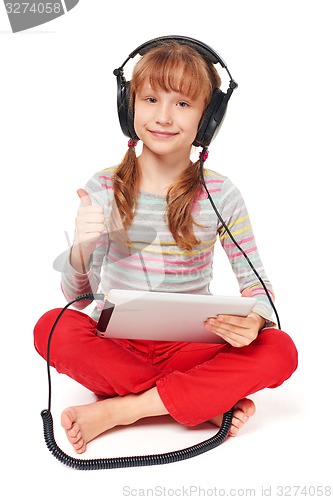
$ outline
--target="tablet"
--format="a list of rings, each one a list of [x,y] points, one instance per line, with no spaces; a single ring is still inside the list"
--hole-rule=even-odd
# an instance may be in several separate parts
[[[204,321],[219,314],[227,314],[241,316],[247,316],[253,309],[256,299],[251,297],[236,297],[216,295],[206,295],[127,290],[112,289],[108,295],[98,321],[96,333],[99,337],[112,338],[120,338],[146,340],[197,342],[206,343],[220,343],[225,342],[222,338],[208,331],[204,326]]]

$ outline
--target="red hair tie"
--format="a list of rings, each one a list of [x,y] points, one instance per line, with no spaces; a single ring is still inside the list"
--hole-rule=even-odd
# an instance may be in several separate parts
[[[204,150],[199,153],[199,157],[201,160],[201,157],[204,163],[207,160],[209,152],[207,151],[209,150]]]
[[[128,143],[128,147],[133,147],[131,146],[135,147],[137,145],[138,141],[139,140],[129,139]]]

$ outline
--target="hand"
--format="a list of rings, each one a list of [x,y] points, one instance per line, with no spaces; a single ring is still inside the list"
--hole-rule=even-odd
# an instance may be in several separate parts
[[[76,232],[71,254],[71,264],[77,271],[85,273],[91,256],[95,249],[96,249],[97,243],[101,235],[105,230],[104,219],[104,210],[100,205],[92,204],[91,200],[87,192],[80,188],[77,192],[82,204],[77,213],[76,220]]]
[[[205,323],[205,327],[211,332],[221,337],[228,343],[234,347],[242,347],[248,345],[256,339],[260,330],[264,326],[265,321],[262,317],[252,311],[247,317],[228,315],[219,315],[215,318],[209,318]],[[251,296],[251,290],[248,289],[243,291],[242,296]]]

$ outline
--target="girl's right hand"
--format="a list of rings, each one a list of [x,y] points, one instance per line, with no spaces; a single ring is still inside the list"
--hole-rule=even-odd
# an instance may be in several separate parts
[[[92,204],[91,200],[87,192],[83,189],[79,189],[77,193],[81,200],[81,205],[78,210],[75,222],[76,224],[76,228],[75,237],[71,253],[71,265],[79,272],[85,274],[89,263],[90,258],[96,247],[101,234],[105,231],[104,216],[104,210],[100,205]]]

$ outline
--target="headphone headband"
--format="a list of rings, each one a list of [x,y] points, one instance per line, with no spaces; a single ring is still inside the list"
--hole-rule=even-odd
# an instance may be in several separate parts
[[[239,85],[234,81],[226,64],[216,51],[201,41],[189,37],[174,35],[172,36],[164,36],[152,39],[142,44],[132,51],[120,67],[114,70],[113,73],[117,78],[118,92],[117,96],[118,112],[119,119],[122,130],[125,135],[133,139],[138,139],[134,129],[133,118],[129,109],[129,98],[130,82],[126,82],[124,75],[124,67],[128,61],[138,55],[144,55],[151,49],[161,44],[166,41],[174,41],[178,43],[190,46],[195,50],[207,61],[213,64],[220,64],[226,71],[230,78],[229,87],[226,93],[219,89],[215,89],[211,101],[207,107],[198,128],[198,133],[193,144],[196,146],[208,147],[208,146],[217,133],[221,125],[226,111],[227,105],[233,91]]]
[[[130,56],[131,57],[135,56],[138,52],[141,56],[151,48],[158,45],[162,42],[167,41],[175,41],[179,43],[192,46],[206,58],[211,60],[211,62],[215,64],[219,62],[223,67],[226,67],[225,63],[217,53],[210,47],[202,42],[189,37],[177,36],[167,36],[159,37],[144,43],[137,48]]]
[[[206,44],[200,41],[190,37],[174,35],[172,36],[164,36],[155,38],[143,43],[130,53],[127,58],[119,68],[115,69],[113,73],[117,76],[124,67],[129,60],[133,58],[137,55],[143,55],[147,52],[152,48],[157,46],[161,44],[161,42],[168,41],[175,41],[178,43],[191,46],[198,52],[207,60],[214,64],[220,64],[227,72],[230,78],[230,83],[235,89],[238,85],[233,79],[227,66],[225,62],[217,52],[212,48]]]

